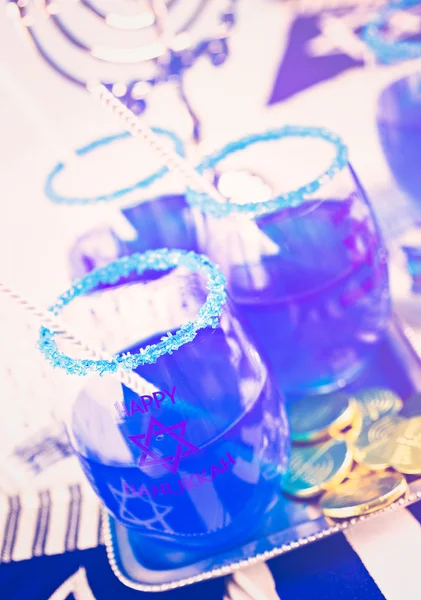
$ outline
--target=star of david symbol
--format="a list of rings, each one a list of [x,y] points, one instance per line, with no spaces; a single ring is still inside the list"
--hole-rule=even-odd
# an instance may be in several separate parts
[[[159,530],[158,525],[161,525],[163,531],[173,533],[172,529],[165,520],[165,517],[172,511],[172,507],[154,503],[145,485],[141,487],[138,494],[131,494],[124,490],[124,485],[122,482],[122,492],[116,489],[109,484],[109,488],[119,505],[119,515],[122,520],[137,526],[142,526],[148,529],[155,530]],[[139,500],[150,506],[153,514],[150,518],[140,518],[133,512],[129,510],[127,503],[130,499]]]
[[[128,436],[130,440],[136,444],[142,451],[138,464],[139,467],[157,465],[161,465],[167,468],[170,472],[175,473],[177,472],[181,458],[190,455],[199,449],[186,439],[185,440],[186,420],[167,427],[161,423],[156,418],[151,417],[148,428],[147,433],[143,434]],[[153,438],[161,434],[166,434],[177,442],[176,450],[171,456],[163,457],[158,453],[151,449],[151,443]]]

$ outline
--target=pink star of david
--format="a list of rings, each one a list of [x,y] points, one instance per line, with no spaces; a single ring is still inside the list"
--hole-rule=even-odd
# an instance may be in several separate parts
[[[128,436],[130,440],[138,446],[142,451],[138,464],[139,467],[145,466],[162,465],[173,473],[177,472],[181,458],[190,455],[199,449],[186,439],[185,440],[186,420],[167,427],[151,416],[147,432],[148,433]],[[150,448],[153,437],[162,434],[166,434],[178,442],[174,455],[162,457]]]

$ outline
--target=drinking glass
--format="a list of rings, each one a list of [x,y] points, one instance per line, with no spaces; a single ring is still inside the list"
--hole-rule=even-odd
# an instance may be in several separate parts
[[[407,215],[406,221],[418,213],[417,203],[421,194],[421,177],[417,159],[417,154],[421,145],[421,138],[419,127],[421,112],[421,81],[419,72],[414,72],[386,86],[379,97],[377,111],[377,126],[383,150],[393,175],[399,185],[408,195],[413,204],[406,207],[404,211]],[[419,25],[421,14],[421,0],[399,0],[379,9],[362,30],[362,36],[380,63],[391,64],[421,58],[421,31]],[[396,215],[399,222],[404,218],[402,212]]]
[[[138,156],[143,147],[141,142],[134,140],[128,131],[100,138],[75,150],[76,158],[73,162],[56,164],[46,178],[45,194],[52,202],[61,206],[67,223],[77,221],[77,238],[70,250],[69,260],[71,279],[78,279],[93,269],[104,265],[122,256],[151,249],[165,247],[192,250],[197,250],[195,229],[190,209],[185,199],[182,186],[160,162],[154,152],[143,152],[140,166]],[[183,143],[175,133],[170,130],[154,127],[153,132],[166,144],[183,157],[184,151]]]
[[[89,273],[60,298],[51,310],[56,313],[64,309],[65,318],[93,346],[105,346],[113,354],[111,360],[74,359],[63,353],[56,343],[54,333],[44,327],[39,346],[52,364],[75,374],[97,373],[81,391],[66,415],[71,442],[87,477],[111,514],[123,525],[138,532],[136,552],[144,565],[153,568],[165,568],[212,555],[245,539],[258,529],[276,499],[282,474],[286,468],[289,442],[287,421],[281,397],[273,385],[270,373],[240,322],[225,291],[223,274],[205,257],[191,252],[163,249],[132,255]],[[137,394],[108,376],[119,368],[136,370],[147,386],[144,393]],[[108,284],[118,280],[122,285],[99,293],[90,293],[99,283]],[[133,271],[143,275],[142,282],[124,283]]]
[[[421,0],[392,0],[379,8],[371,17],[367,23],[360,30],[361,37],[378,61],[385,64],[421,58],[421,33],[419,25],[419,18],[421,14]]]
[[[421,172],[418,159],[421,148],[421,73],[417,72],[391,83],[379,96],[377,112],[377,125],[383,151],[393,175],[401,188],[405,191],[416,206],[421,207]]]
[[[282,389],[290,395],[329,391],[343,386],[355,377],[366,364],[387,323],[389,312],[387,253],[367,198],[348,160],[347,150],[340,138],[326,129],[286,126],[281,128],[248,136],[228,144],[203,160],[197,168],[202,173],[212,177],[226,201],[221,202],[192,189],[188,190],[187,198],[196,211],[200,247],[220,266],[227,277],[230,294],[241,316],[251,328],[261,353],[268,356]]]

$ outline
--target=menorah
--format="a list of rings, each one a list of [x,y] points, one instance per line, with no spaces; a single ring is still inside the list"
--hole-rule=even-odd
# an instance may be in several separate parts
[[[186,108],[192,121],[192,140],[197,143],[201,138],[200,121],[190,102],[185,89],[184,75],[187,70],[194,66],[199,58],[207,57],[215,67],[225,62],[229,53],[228,43],[235,20],[236,0],[195,0],[187,3],[180,0],[125,0],[118,2],[105,2],[100,6],[89,0],[8,0],[7,13],[26,29],[30,39],[40,55],[55,71],[69,82],[89,90],[95,84],[101,84],[137,116],[146,110],[153,88],[163,83],[172,82],[176,85],[179,97]]]

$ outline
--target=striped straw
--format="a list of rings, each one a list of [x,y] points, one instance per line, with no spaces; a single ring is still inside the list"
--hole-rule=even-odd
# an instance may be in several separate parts
[[[224,203],[227,201],[212,184],[202,175],[198,173],[192,165],[184,158],[180,156],[172,149],[163,144],[163,140],[151,130],[148,126],[143,123],[141,119],[125,106],[123,102],[107,89],[103,84],[97,82],[87,83],[87,89],[99,103],[117,117],[121,125],[136,138],[145,141],[157,154],[169,170],[181,175],[187,184],[196,190],[206,194],[218,202]]]
[[[61,338],[77,349],[80,353],[93,359],[108,360],[112,357],[106,352],[92,348],[72,334],[67,326],[58,318],[50,312],[42,310],[32,304],[9,286],[0,281],[0,294],[9,298],[23,310],[31,314],[34,320],[58,334]],[[133,371],[127,371],[120,369],[114,375],[119,381],[138,395],[149,394],[157,389]]]

